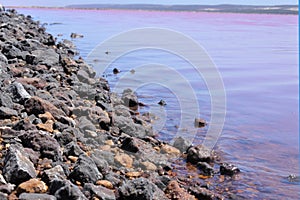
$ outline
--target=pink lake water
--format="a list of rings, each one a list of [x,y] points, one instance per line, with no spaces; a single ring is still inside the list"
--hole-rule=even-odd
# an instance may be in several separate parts
[[[192,38],[204,47],[214,62],[222,77],[225,88],[227,100],[226,118],[224,127],[215,149],[222,152],[222,159],[238,166],[242,171],[239,180],[231,181],[229,187],[234,187],[240,199],[299,199],[299,182],[291,183],[285,178],[290,174],[299,174],[299,89],[298,56],[299,52],[298,43],[298,16],[294,15],[235,14],[215,13],[180,12],[131,11],[109,10],[80,10],[18,9],[20,13],[29,14],[36,20],[47,23],[47,31],[54,35],[64,34],[57,39],[68,38],[72,32],[83,34],[84,38],[73,40],[84,59],[97,44],[118,33],[135,28],[151,27],[166,28],[180,32]],[[209,93],[203,80],[199,78],[187,63],[178,57],[162,51],[147,50],[131,53],[117,60],[111,67],[117,66],[123,72],[116,76],[108,69],[106,75],[112,87],[118,82],[122,74],[141,64],[158,63],[174,67],[189,80],[196,93],[202,117],[209,121],[211,104]],[[166,126],[159,132],[159,137],[164,140],[171,140],[181,114],[176,96],[165,88],[155,85],[143,87],[137,92],[142,102],[154,107],[161,98],[168,103],[166,109],[167,115]],[[193,144],[201,143],[207,128],[199,129]],[[173,84],[185,94],[185,88],[175,79]],[[131,45],[126,43],[117,45]],[[190,137],[187,130],[186,137]]]

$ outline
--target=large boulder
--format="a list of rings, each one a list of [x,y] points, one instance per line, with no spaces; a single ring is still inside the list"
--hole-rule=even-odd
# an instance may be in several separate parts
[[[15,184],[19,184],[32,178],[36,178],[36,174],[35,169],[33,164],[30,160],[26,155],[22,148],[18,145],[11,145],[8,150],[8,152],[5,157],[4,163],[5,163],[3,170],[3,173],[6,180],[11,183]]]

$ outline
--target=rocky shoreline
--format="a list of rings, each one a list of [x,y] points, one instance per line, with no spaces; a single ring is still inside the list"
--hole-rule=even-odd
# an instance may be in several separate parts
[[[226,188],[222,191],[215,191],[207,182],[234,177],[240,171],[235,166],[221,162],[215,153],[200,145],[192,146],[182,138],[177,138],[173,146],[155,138],[156,133],[151,126],[149,115],[141,115],[138,111],[139,102],[134,92],[129,89],[125,90],[121,96],[111,93],[106,79],[96,77],[96,72],[80,58],[75,59],[76,49],[70,41],[66,40],[57,43],[52,35],[46,32],[45,28],[31,18],[17,13],[14,9],[6,12],[0,12],[0,81],[0,199],[21,199],[26,200],[45,199],[80,199],[123,200],[204,199],[225,199],[230,197],[234,199],[235,195]],[[179,174],[176,168],[176,163],[185,168],[194,168],[193,173]],[[196,174],[197,179],[193,178],[191,174]]]

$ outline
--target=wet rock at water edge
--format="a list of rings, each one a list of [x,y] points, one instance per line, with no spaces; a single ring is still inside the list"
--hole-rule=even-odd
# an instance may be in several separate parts
[[[3,172],[5,179],[9,182],[15,184],[19,184],[32,178],[36,178],[36,174],[35,169],[33,164],[26,155],[20,146],[16,145],[11,145],[8,150],[8,152],[5,158]]]
[[[137,97],[131,89],[127,89],[123,91],[122,98],[121,98],[123,102],[123,106],[124,105],[132,109],[136,110],[138,106],[138,99]]]
[[[197,145],[199,146],[190,147],[187,152],[187,161],[193,164],[197,164],[199,162],[205,162],[209,163],[214,161],[214,156],[211,150],[202,145]]]
[[[167,195],[168,199],[177,200],[196,200],[196,198],[195,197],[191,195],[186,191],[182,188],[180,187],[177,181],[170,181],[166,189],[165,188],[166,197]]]
[[[205,188],[199,187],[190,187],[189,190],[189,192],[193,195],[198,199],[211,200],[225,200],[225,198],[223,196],[209,190]]]
[[[182,152],[186,152],[186,150],[190,147],[192,143],[188,140],[182,137],[178,137],[174,139],[174,141],[173,146],[177,148]]]
[[[98,180],[103,178],[103,176],[99,171],[96,165],[92,159],[84,154],[81,154],[78,159],[76,163],[72,172],[70,173],[69,178],[75,181],[78,181],[82,183],[94,183]]]
[[[222,163],[220,167],[220,174],[223,175],[227,175],[232,176],[239,173],[240,172],[239,168],[232,164],[224,163]]]
[[[208,176],[213,176],[214,174],[214,170],[212,166],[205,162],[198,162],[197,165],[198,168],[202,171],[203,175]]]

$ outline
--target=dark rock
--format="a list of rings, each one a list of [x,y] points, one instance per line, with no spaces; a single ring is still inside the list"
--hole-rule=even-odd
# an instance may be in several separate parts
[[[31,130],[36,130],[36,126],[32,124],[28,118],[24,118],[26,119],[23,119],[16,123],[12,128],[17,131],[26,130],[26,131]]]
[[[94,183],[98,180],[103,178],[102,174],[99,171],[96,165],[92,159],[84,154],[81,154],[75,164],[73,171],[70,173],[69,178],[70,178],[75,181],[78,181],[82,183]]]
[[[131,137],[126,137],[122,142],[121,148],[124,150],[135,153],[139,151],[139,147],[142,142],[143,141],[139,141],[137,138]]]
[[[44,132],[40,131],[27,131],[27,132],[20,135],[19,137],[22,141],[22,144],[26,147],[32,148],[33,150],[38,151],[40,152],[43,157],[47,158],[52,159],[55,161],[63,160],[62,159],[59,143],[52,137]]]
[[[187,161],[193,164],[195,164],[199,162],[207,162],[209,163],[213,161],[214,159],[214,158],[211,151],[204,146],[200,145],[194,147],[192,147],[188,149],[187,156]]]
[[[58,199],[54,196],[46,194],[30,193],[23,193],[19,196],[19,200],[55,200]]]
[[[32,52],[32,55],[35,56],[33,63],[34,64],[43,64],[48,66],[52,66],[56,64],[58,64],[59,60],[59,55],[54,51],[56,50],[51,49],[47,49],[45,50],[36,50]]]
[[[55,179],[59,179],[63,180],[67,178],[62,167],[63,166],[58,165],[50,169],[44,171],[42,175],[42,179],[44,182],[48,184]]]
[[[199,162],[198,161],[197,166],[203,173],[203,175],[209,176],[213,176],[214,172],[214,171],[213,167],[208,164],[209,163],[203,162]]]
[[[232,176],[240,172],[240,170],[238,169],[239,168],[231,164],[226,163],[222,163],[220,166],[220,174],[223,175],[227,175]]]
[[[7,155],[5,157],[3,172],[5,179],[9,182],[15,184],[19,184],[37,176],[36,175],[35,169],[33,164],[26,155],[22,148],[16,145],[11,145],[9,148]]]
[[[49,188],[49,193],[57,198],[57,200],[66,200],[70,199],[75,200],[87,200],[87,198],[85,196],[77,186],[73,184],[68,180],[64,180],[56,179],[52,181]]]
[[[25,102],[24,106],[26,110],[26,111],[29,115],[33,114],[37,116],[46,112],[50,112],[53,116],[54,118],[58,119],[62,116],[66,116],[64,115],[66,114],[51,103],[36,96],[32,97]]]
[[[116,199],[115,195],[113,191],[101,186],[96,186],[92,184],[88,183],[84,185],[84,193],[88,193],[91,200],[92,196],[94,199],[95,197],[101,200],[114,200]]]
[[[137,108],[138,104],[138,99],[137,97],[131,89],[127,89],[123,91],[122,98],[121,98],[123,102],[123,105],[128,106],[126,107],[133,108],[135,110]]]
[[[164,195],[164,193],[154,184],[148,180],[144,178],[136,178],[138,179],[131,180],[124,183],[119,189],[120,199],[123,200],[141,200],[139,199],[148,200],[160,200],[167,199]]]
[[[75,33],[71,33],[70,37],[74,39],[75,38],[83,38],[84,36],[80,34]]]
[[[157,103],[162,106],[166,106],[168,104],[163,100],[161,100]]]
[[[84,153],[84,152],[76,143],[72,141],[73,142],[68,143],[64,148],[64,155],[68,156],[66,157],[70,156],[74,156],[78,157],[79,155]]]
[[[190,189],[189,187],[189,192],[193,195],[198,199],[205,200],[222,200],[226,199],[222,196],[209,190],[205,188],[199,187],[191,187]]]
[[[190,147],[192,143],[186,139],[185,139],[181,137],[176,137],[178,138],[175,138],[173,145],[175,147],[178,149],[182,152],[186,152],[186,150]]]
[[[194,126],[198,128],[200,128],[205,127],[207,123],[206,122],[204,119],[196,118],[195,119]]]
[[[17,103],[21,103],[21,104],[25,102],[26,100],[31,98],[31,95],[26,91],[21,83],[15,82],[13,83],[12,83],[8,89],[9,93],[10,92],[13,102]]]
[[[114,68],[113,71],[114,74],[116,74],[120,73],[120,70],[116,68]]]
[[[14,110],[10,108],[4,107],[0,107],[0,119],[5,119],[10,118],[14,116],[18,116],[18,115],[17,111]]]

